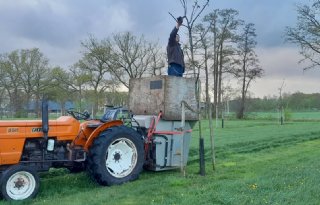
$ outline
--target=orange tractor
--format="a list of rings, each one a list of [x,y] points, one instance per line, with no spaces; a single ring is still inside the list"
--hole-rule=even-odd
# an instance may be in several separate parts
[[[71,111],[67,112],[72,116],[63,116],[55,120],[48,120],[48,104],[44,101],[42,107],[42,120],[12,121],[0,121],[0,181],[1,195],[4,199],[11,200],[21,200],[33,197],[37,194],[39,187],[39,179],[38,172],[47,171],[52,167],[63,167],[68,168],[72,171],[82,170],[86,168],[96,181],[102,185],[108,185],[119,184],[136,179],[142,170],[145,158],[144,155],[144,146],[143,135],[134,129],[123,125],[122,120],[113,120],[109,121],[101,120],[87,120],[90,117],[89,113],[82,113]],[[86,120],[81,124],[79,120]]]
[[[86,169],[91,176],[101,185],[109,185],[120,184],[137,179],[144,167],[150,170],[157,171],[172,169],[186,165],[191,135],[191,125],[186,121],[183,128],[187,131],[181,130],[181,121],[170,121],[161,119],[161,111],[158,116],[150,115],[139,115],[129,118],[129,124],[124,125],[124,120],[116,120],[115,116],[119,110],[115,109],[107,112],[101,120],[89,119],[90,115],[86,112],[82,113],[71,111],[67,112],[72,116],[63,116],[55,120],[48,120],[48,103],[43,100],[42,109],[42,120],[10,121],[0,121],[0,196],[8,200],[21,200],[34,197],[39,189],[39,179],[38,172],[47,171],[51,168],[67,168],[71,171],[80,171]]]

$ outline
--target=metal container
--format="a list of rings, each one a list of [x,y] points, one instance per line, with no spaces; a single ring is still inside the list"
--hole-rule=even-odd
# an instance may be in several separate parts
[[[155,132],[152,138],[151,146],[149,152],[150,159],[145,162],[145,168],[149,170],[156,171],[160,171],[181,168],[181,166],[186,166],[187,164],[189,152],[189,146],[191,138],[191,126],[189,122],[185,122],[184,128],[185,132],[181,131],[181,121],[168,121],[160,119],[156,127]],[[133,128],[139,126],[149,129],[152,119],[154,119],[158,116],[139,115],[135,115],[132,124]]]
[[[156,115],[160,112],[162,112],[162,119],[169,120],[181,120],[181,104],[184,100],[193,110],[197,110],[196,89],[196,80],[193,78],[186,78],[171,76],[154,76],[156,77],[134,79],[130,79],[129,102],[129,109],[136,115]],[[187,109],[186,108],[185,116],[185,120],[198,120],[198,114]]]

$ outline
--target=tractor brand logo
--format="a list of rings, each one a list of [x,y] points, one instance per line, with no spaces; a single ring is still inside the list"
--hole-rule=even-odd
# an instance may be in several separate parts
[[[19,132],[19,128],[16,128],[12,127],[7,129],[7,133],[18,133]]]
[[[32,133],[37,132],[42,132],[42,128],[32,128]]]

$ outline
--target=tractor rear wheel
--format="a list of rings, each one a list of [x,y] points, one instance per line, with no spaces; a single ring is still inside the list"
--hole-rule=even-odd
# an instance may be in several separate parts
[[[15,165],[11,167],[10,167],[2,173],[1,184],[1,194],[4,199],[9,200],[23,200],[29,198],[33,198],[38,193],[39,187],[39,177],[36,171],[28,167],[19,165]]]
[[[118,126],[109,128],[100,134],[95,140],[89,151],[88,164],[89,172],[98,183],[102,185],[109,185],[120,184],[137,179],[142,170],[144,162],[144,156],[143,141],[140,135],[134,130],[125,126]]]

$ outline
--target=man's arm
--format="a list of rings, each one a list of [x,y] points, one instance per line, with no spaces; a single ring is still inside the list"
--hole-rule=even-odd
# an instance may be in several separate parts
[[[169,40],[169,44],[171,45],[175,44],[176,40],[176,36],[178,32],[179,28],[182,24],[183,23],[183,19],[182,17],[178,17],[177,20],[177,25],[175,26],[170,34]]]
[[[178,24],[177,26],[174,27],[170,34],[169,40],[169,44],[171,45],[175,44],[176,40],[176,36],[178,32],[179,28]]]

